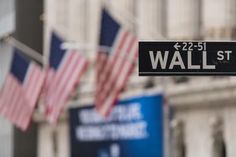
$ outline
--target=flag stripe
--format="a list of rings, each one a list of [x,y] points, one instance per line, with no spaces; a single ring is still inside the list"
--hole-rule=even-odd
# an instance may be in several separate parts
[[[106,102],[104,102],[103,106],[98,108],[99,111],[102,115],[107,116],[108,114],[111,110],[115,103],[118,98],[120,90],[122,90],[122,89],[127,81],[129,77],[127,74],[128,71],[130,74],[134,66],[134,65],[133,63],[130,67],[129,65],[129,68],[126,68],[130,70],[126,70],[125,68],[126,73],[122,76],[126,76],[122,78],[124,79],[120,79],[122,80],[122,83],[120,83],[121,85],[117,87],[121,87],[118,89],[113,89],[111,92],[110,97],[106,99]],[[138,53],[136,49],[136,54]]]
[[[77,64],[80,63],[79,65],[81,65],[77,68],[77,72],[73,75],[75,77],[72,79],[71,77],[72,81],[74,79],[74,81],[79,80],[80,76],[81,77],[84,67],[86,63],[85,64],[85,60],[81,59],[80,61],[78,58],[77,63]],[[69,90],[73,90],[73,82],[69,82],[67,86],[66,86],[69,93],[73,92]],[[64,99],[69,96],[68,95],[68,94],[64,92],[63,94],[62,92],[61,98],[65,98]]]
[[[73,59],[70,63],[69,61],[66,67],[65,68],[65,72],[61,75],[64,75],[60,82],[60,84],[58,86],[56,93],[57,93],[56,96],[58,97],[55,97],[60,99],[61,97],[62,92],[64,91],[68,92],[67,88],[65,88],[69,86],[72,81],[73,84],[76,80],[72,79],[75,77],[78,66],[77,61],[80,60],[79,56],[74,53],[71,52],[71,55]]]
[[[57,71],[56,75],[55,75],[52,83],[51,84],[51,90],[53,90],[49,92],[51,93],[54,89],[55,91],[55,87],[56,89],[59,83],[60,83],[62,78],[63,78],[65,73],[67,69],[67,66],[71,64],[72,60],[74,59],[72,53],[68,51],[67,52],[60,65],[59,69]]]
[[[123,63],[125,59],[124,57],[127,52],[129,53],[130,47],[132,40],[132,36],[128,36],[128,38],[126,38],[125,43],[129,43],[124,45],[123,46],[120,51],[119,54],[119,56],[117,56],[116,62],[113,63],[113,65],[111,65],[112,69],[113,69],[111,73],[107,79],[105,84],[104,82],[103,85],[101,89],[100,90],[101,94],[102,93],[99,101],[101,102],[99,103],[103,103],[104,99],[105,99],[108,93],[107,89],[104,87],[108,86],[106,87],[110,88],[110,82],[112,85],[115,81],[116,83],[117,77],[119,77],[121,69],[122,69],[122,63]]]
[[[120,51],[124,45],[125,42],[128,34],[129,33],[121,31],[121,33],[118,33],[121,35],[118,35],[118,37],[116,41],[118,42],[116,44],[115,42],[115,47],[111,53],[112,54],[109,60],[107,60],[107,66],[101,68],[104,68],[104,70],[102,69],[104,74],[102,75],[101,76],[101,82],[102,80],[101,84],[103,84],[104,81],[109,73],[112,69],[110,66],[112,66],[117,58],[117,57],[120,53]],[[108,58],[106,57],[105,57],[106,59]]]
[[[70,82],[74,83],[74,80],[72,80],[73,76],[74,76],[73,73],[74,72],[73,69],[76,68],[77,64],[76,65],[77,61],[76,63],[77,59],[77,55],[76,57],[75,55],[71,53],[70,55],[72,56],[72,60],[70,62],[69,59],[66,65],[65,63],[65,70],[63,74],[64,74],[63,78],[61,79],[60,83],[56,89],[55,94],[54,98],[53,96],[52,99],[52,103],[55,104],[59,101],[60,102],[62,98],[61,99],[62,92],[68,93],[68,91],[66,87],[70,84]],[[66,102],[61,102],[64,103]],[[62,104],[57,104],[60,105]]]
[[[13,121],[17,119],[13,116],[15,116],[14,111],[16,108],[15,104],[17,104],[22,95],[20,93],[20,86],[17,86],[17,82],[16,81],[18,80],[14,80],[12,76],[10,76],[12,79],[12,85],[14,89],[14,93],[13,91],[11,97],[12,97],[12,101],[10,102],[8,102],[8,110],[7,108],[8,112],[6,115],[8,117]]]
[[[33,85],[35,82],[34,78],[36,75],[36,73],[33,68],[32,65],[29,67],[28,74],[27,74],[28,76],[26,80],[23,85],[23,89],[24,89],[26,94],[26,98],[29,103],[30,106],[33,102],[32,102],[34,94],[33,92],[34,90],[34,85]]]
[[[52,101],[52,96],[55,95],[56,89],[61,80],[59,79],[63,78],[63,74],[65,73],[66,68],[67,67],[62,65],[66,65],[64,64],[68,65],[70,64],[72,59],[74,58],[72,57],[74,56],[70,55],[71,54],[67,52],[67,53],[63,59],[64,60],[62,64],[60,64],[60,69],[57,71],[62,71],[60,72],[55,73],[53,81],[50,84],[49,91],[47,96],[48,100],[46,100],[47,106],[48,104],[49,111],[51,110],[52,106],[53,105],[51,101]],[[60,76],[57,76],[58,75]]]
[[[78,68],[74,70],[76,71],[71,70],[70,73],[71,77],[69,78],[70,80],[67,84],[65,81],[65,84],[60,87],[62,87],[64,86],[65,88],[64,87],[65,91],[68,91],[66,92],[71,93],[70,90],[73,89],[73,82],[77,80],[78,80],[78,78],[79,74],[82,69],[83,64],[83,60],[79,58],[76,61],[76,62],[73,68],[75,68],[76,64],[78,66]],[[63,88],[62,88],[61,89],[59,96],[59,99],[64,99],[62,98],[66,99],[65,98],[68,94],[64,92],[63,93]],[[80,63],[79,66],[78,65],[78,63]]]
[[[120,40],[120,43],[117,50],[115,52],[115,57],[110,59],[112,59],[112,60],[109,65],[105,66],[107,67],[111,70],[109,74],[106,70],[99,75],[104,76],[100,81],[101,82],[97,85],[98,90],[97,93],[99,94],[99,98],[98,96],[96,103],[97,101],[97,107],[99,107],[104,102],[102,102],[105,96],[106,96],[104,92],[103,92],[105,84],[109,81],[112,76],[112,71],[113,73],[115,69],[114,69],[115,67],[114,66],[122,59],[118,56],[120,56],[120,54],[125,52],[125,50],[124,50],[127,45],[123,44],[126,43],[128,39],[129,40],[127,32],[126,34],[125,32],[123,36],[121,36],[122,40]]]
[[[75,62],[71,62],[74,64],[69,65],[72,67],[68,67],[67,72],[68,72],[65,76],[64,83],[62,80],[62,84],[60,84],[57,94],[56,93],[57,97],[53,100],[54,102],[52,103],[56,104],[59,103],[59,105],[63,105],[62,106],[58,108],[61,108],[61,110],[54,109],[55,112],[54,113],[54,115],[58,115],[60,113],[55,113],[56,112],[61,112],[69,96],[69,92],[70,94],[72,89],[73,91],[73,85],[76,80],[78,80],[78,76],[81,77],[84,67],[86,64],[86,60],[83,59],[77,55],[77,58],[76,56],[72,58],[75,58]],[[53,119],[55,120],[51,120],[51,121],[55,121],[58,119]],[[70,70],[73,69],[75,70]],[[66,81],[69,80],[68,82]],[[61,102],[62,102],[64,103],[60,103]]]
[[[111,46],[110,52],[103,51],[99,51],[96,60],[97,67],[96,70],[96,91],[95,98],[96,108],[103,116],[107,116],[111,110],[119,96],[122,91],[127,83],[130,76],[134,68],[136,61],[138,52],[137,51],[138,47],[137,42],[138,44],[137,38],[133,34],[126,30],[112,17],[106,9],[103,9],[102,16],[100,43],[107,46]],[[106,29],[110,27],[112,29]]]
[[[117,100],[117,95],[121,89],[123,85],[125,82],[120,83],[121,81],[119,80],[123,80],[123,77],[128,76],[127,69],[130,69],[130,66],[126,65],[130,63],[132,61],[122,58],[124,56],[119,56],[121,61],[120,65],[116,64],[117,65],[121,68],[118,69],[118,67],[116,72],[115,69],[111,75],[113,74],[114,77],[109,80],[110,82],[109,81],[106,85],[103,93],[105,93],[101,99],[102,99],[103,102],[105,98],[110,93],[112,93],[108,100],[107,99],[107,103],[103,104],[104,109],[103,110],[102,112],[105,116],[110,106],[108,105],[112,105],[112,102],[114,102],[116,98]],[[135,48],[136,46],[137,45],[133,46],[137,39],[133,38],[132,39],[130,42],[126,52],[131,52],[129,53],[128,54],[128,58],[133,55],[134,56],[136,51],[135,50],[131,51],[131,49]],[[112,87],[113,85],[113,89]],[[112,92],[113,91],[115,92]],[[106,106],[107,105],[109,106]]]
[[[54,33],[52,33],[53,35],[51,39],[51,47],[50,56],[55,58],[51,58],[50,62],[49,63],[49,69],[47,73],[46,80],[46,85],[44,89],[48,90],[44,92],[44,98],[45,106],[46,110],[45,110],[47,120],[52,123],[56,123],[60,114],[67,102],[75,86],[78,85],[79,81],[87,66],[84,66],[87,64],[87,60],[82,56],[75,50],[73,50],[65,51],[60,48],[62,43],[64,42],[61,38]],[[58,64],[58,66],[54,66],[54,62]],[[54,57],[58,55],[63,56],[61,57]]]
[[[52,87],[51,89],[55,92],[51,93],[54,94],[50,97],[48,102],[52,105],[56,103],[53,102],[55,101],[53,100],[58,98],[58,90],[60,89],[58,89],[62,84],[63,81],[66,80],[64,81],[69,81],[68,76],[68,72],[67,67],[70,68],[71,68],[71,66],[75,61],[76,58],[74,57],[72,53],[68,52],[67,57],[63,59],[65,59],[66,60],[63,65],[62,65],[57,73],[57,75],[55,77],[55,83],[52,83]],[[50,107],[53,108],[53,106]]]
[[[30,88],[31,87],[28,91],[29,92],[27,92],[30,97],[29,96],[30,100],[30,104],[28,104],[32,107],[30,108],[34,108],[39,95],[42,88],[42,85],[44,81],[45,76],[43,71],[42,71],[37,67],[35,65],[31,66],[33,67],[31,73],[32,73],[31,75],[32,79],[31,77],[31,83],[29,83]],[[31,92],[31,97],[30,95]]]
[[[44,74],[37,65],[32,62],[28,61],[24,58],[19,55],[14,56],[12,66],[18,66],[10,68],[15,70],[11,71],[6,77],[3,88],[2,87],[0,98],[0,113],[8,119],[23,131],[27,129],[31,120],[35,105],[41,90],[44,80]],[[19,67],[21,66],[20,62],[24,62],[24,67]],[[23,70],[23,72],[20,71]]]
[[[15,86],[14,88],[15,83],[14,85],[14,81],[11,76],[10,74],[9,78],[9,82],[11,82],[9,86],[10,87],[6,87],[7,89],[6,90],[6,94],[7,94],[6,98],[4,102],[4,107],[2,113],[2,114],[6,116],[6,113],[10,103],[10,101],[12,97],[13,96],[15,95],[11,95],[14,91]]]
[[[109,75],[110,72],[114,70],[113,69],[112,67],[113,67],[116,60],[119,59],[118,56],[121,52],[124,45],[128,36],[127,37],[128,33],[127,32],[121,31],[120,36],[117,37],[119,37],[117,41],[118,43],[114,45],[119,45],[116,50],[115,48],[114,51],[112,54],[111,58],[107,61],[107,65],[101,68],[102,70],[104,67],[104,71],[103,72],[99,71],[100,74],[101,72],[100,77],[101,77],[98,85],[98,93],[99,93],[101,89],[104,84],[104,83]],[[106,58],[107,60],[107,57]]]
[[[133,43],[134,41],[134,39],[130,39],[130,41],[129,46],[127,43],[127,49],[123,50],[123,54],[122,51],[119,56],[119,62],[118,60],[114,66],[114,69],[111,75],[110,82],[107,82],[107,83],[104,88],[105,90],[105,91],[110,89],[112,84],[114,83],[115,80],[116,82],[116,78],[119,79],[118,75],[119,76],[122,75],[122,69],[126,68],[128,68],[124,66],[125,62],[126,62],[126,58],[124,58],[128,56],[125,56],[125,52],[129,52],[126,54],[129,54]]]

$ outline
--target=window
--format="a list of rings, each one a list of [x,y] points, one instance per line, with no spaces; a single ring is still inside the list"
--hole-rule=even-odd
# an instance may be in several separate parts
[[[223,122],[221,118],[215,118],[212,122],[212,146],[213,150],[212,153],[212,157],[227,157],[226,146],[224,135],[223,126]]]
[[[173,79],[174,83],[179,84],[183,83],[187,83],[189,81],[189,77],[181,76],[176,76],[178,77],[173,77]]]
[[[185,135],[184,126],[184,122],[180,120],[173,120],[171,127],[172,127],[172,151],[173,149],[172,153],[174,153],[170,156],[175,157],[186,157],[186,150]]]
[[[53,152],[55,157],[59,156],[58,155],[58,139],[57,141],[58,137],[57,132],[55,129],[53,129],[51,135],[52,135],[53,147]]]

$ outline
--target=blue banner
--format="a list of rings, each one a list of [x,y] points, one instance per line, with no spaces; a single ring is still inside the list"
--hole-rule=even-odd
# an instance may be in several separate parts
[[[110,116],[104,119],[96,111],[93,106],[87,107],[74,108],[70,109],[70,131],[71,157],[163,157],[164,148],[163,119],[163,96],[160,94],[153,94],[151,95],[144,95],[131,98],[120,101],[114,108]]]

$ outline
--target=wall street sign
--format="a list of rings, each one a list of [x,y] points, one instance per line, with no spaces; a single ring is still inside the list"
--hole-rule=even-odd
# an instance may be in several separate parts
[[[179,42],[139,42],[139,75],[143,76],[180,75],[236,75],[236,42],[210,42],[200,41],[196,42],[188,41],[181,41]]]

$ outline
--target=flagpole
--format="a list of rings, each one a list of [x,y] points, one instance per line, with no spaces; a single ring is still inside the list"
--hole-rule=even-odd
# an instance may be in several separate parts
[[[38,52],[26,45],[19,41],[13,37],[11,36],[9,36],[5,38],[6,43],[7,43],[15,47],[20,50],[26,55],[30,57],[40,63],[43,64],[43,56]]]

